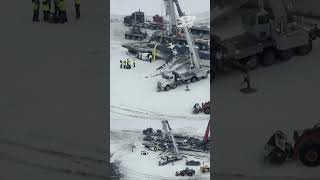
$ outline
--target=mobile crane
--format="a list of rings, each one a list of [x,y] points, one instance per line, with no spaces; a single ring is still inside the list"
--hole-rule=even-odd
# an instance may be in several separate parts
[[[166,31],[157,31],[153,33],[150,40],[153,40],[161,43],[166,42],[170,42],[174,44],[180,44],[182,45],[187,44],[187,39],[183,36],[179,35],[178,30],[178,24],[177,15],[176,15],[174,6],[175,4],[178,12],[178,16],[181,17],[185,16],[185,15],[181,10],[178,0],[163,0],[165,7],[166,15],[169,19],[167,26]],[[209,50],[209,41],[210,43],[209,34],[210,30],[206,28],[194,27],[190,27],[191,32],[196,35],[199,34],[203,34],[203,32],[206,36],[201,35],[197,38],[195,38],[195,45],[197,45],[198,46],[200,50],[207,51]]]
[[[319,37],[320,37],[320,31],[316,26],[308,29],[298,24],[298,20],[292,16],[289,12],[288,6],[282,1],[276,0],[257,0],[259,8],[248,12],[248,13],[242,16],[242,23],[245,33],[224,40],[215,46],[213,51],[217,70],[225,71],[227,66],[237,67],[243,69],[249,69],[251,70],[255,68],[260,64],[267,66],[274,64],[277,59],[288,60],[295,54],[304,55],[308,54],[312,49],[312,41]]]
[[[159,166],[162,166],[168,164],[172,162],[177,161],[182,159],[182,156],[179,151],[176,141],[172,132],[172,130],[167,120],[163,120],[162,122],[163,130],[164,130],[163,137],[165,139],[171,138],[174,148],[174,155],[171,157],[167,157],[167,156],[162,158],[162,159],[163,160],[158,162]]]
[[[199,62],[199,56],[198,52],[195,47],[194,43],[194,39],[193,39],[188,27],[184,27],[184,29],[189,47],[190,59],[189,57],[190,63],[190,67],[186,68],[186,72],[182,73],[179,73],[175,71],[170,72],[162,75],[162,79],[160,81],[159,80],[157,85],[158,91],[162,91],[163,90],[167,91],[175,88],[179,85],[186,83],[195,82],[202,79],[206,79],[207,78],[210,71],[202,67]]]

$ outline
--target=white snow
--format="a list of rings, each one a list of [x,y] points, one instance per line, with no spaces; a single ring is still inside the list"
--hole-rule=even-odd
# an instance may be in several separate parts
[[[156,72],[155,69],[164,64],[164,60],[157,60],[153,63],[136,59],[136,68],[129,69],[120,69],[120,60],[131,59],[135,57],[127,53],[127,49],[121,47],[122,43],[130,41],[124,39],[124,35],[125,29],[122,23],[116,22],[111,22],[110,63],[110,115],[111,113],[110,128],[111,133],[110,146],[111,162],[120,161],[119,171],[125,176],[124,179],[180,179],[174,175],[177,170],[181,170],[185,168],[185,160],[176,163],[158,167],[159,154],[154,152],[150,152],[145,157],[140,154],[142,142],[142,130],[151,127],[155,129],[161,129],[161,120],[168,120],[174,133],[184,134],[196,136],[200,138],[203,137],[210,117],[209,115],[201,114],[196,115],[192,113],[193,104],[210,101],[210,85],[209,78],[189,85],[190,91],[185,91],[186,86],[181,86],[167,92],[157,92],[156,88],[157,82],[160,77],[148,77]],[[200,157],[199,161],[209,165],[209,153],[193,153]],[[192,178],[199,179],[210,179],[208,174],[203,174],[199,171],[199,167],[194,167],[196,174]],[[137,146],[133,153],[130,151],[133,144]]]

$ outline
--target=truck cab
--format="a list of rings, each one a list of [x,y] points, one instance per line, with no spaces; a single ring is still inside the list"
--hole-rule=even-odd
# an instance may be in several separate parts
[[[164,90],[167,91],[171,89],[173,89],[177,87],[177,83],[178,79],[173,73],[165,73],[167,74],[163,74],[161,79],[158,82],[158,90],[160,91]]]

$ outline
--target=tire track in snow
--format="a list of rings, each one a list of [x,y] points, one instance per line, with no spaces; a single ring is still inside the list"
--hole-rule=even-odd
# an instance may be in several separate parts
[[[206,117],[200,116],[201,117],[191,116],[184,116],[168,115],[162,114],[144,109],[140,108],[132,109],[134,108],[129,108],[118,106],[111,105],[110,108],[110,112],[120,115],[132,117],[137,118],[152,120],[168,120],[172,121],[177,120],[205,120],[207,121],[210,117],[211,116]]]

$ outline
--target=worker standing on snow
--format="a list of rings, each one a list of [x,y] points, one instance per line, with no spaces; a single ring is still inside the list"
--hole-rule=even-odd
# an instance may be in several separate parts
[[[46,22],[50,21],[49,20],[50,8],[50,4],[49,0],[43,0],[42,3],[43,16],[43,20]]]
[[[40,1],[38,0],[32,0],[33,12],[33,22],[39,22],[39,15],[40,5]]]
[[[249,74],[249,70],[247,70],[244,72],[243,81],[242,83],[246,83],[246,88],[241,89],[240,91],[244,93],[252,93],[256,91],[257,90],[251,87],[251,83]]]
[[[247,71],[244,75],[243,79],[243,83],[246,83],[246,89],[248,90],[252,89],[251,88],[250,78],[248,73]]]
[[[76,19],[80,19],[80,0],[74,0],[75,6],[76,15]]]
[[[135,68],[136,67],[135,63],[135,59],[133,59],[133,67]]]
[[[190,91],[188,84],[187,82],[186,86],[186,90],[184,91]]]
[[[128,69],[131,69],[131,63],[129,59],[128,58],[127,63]]]
[[[66,23],[67,21],[66,5],[66,4],[65,0],[58,0],[58,4],[57,2],[58,7],[59,21],[61,23]]]
[[[121,59],[120,61],[120,68],[124,67],[123,66],[123,63]]]

